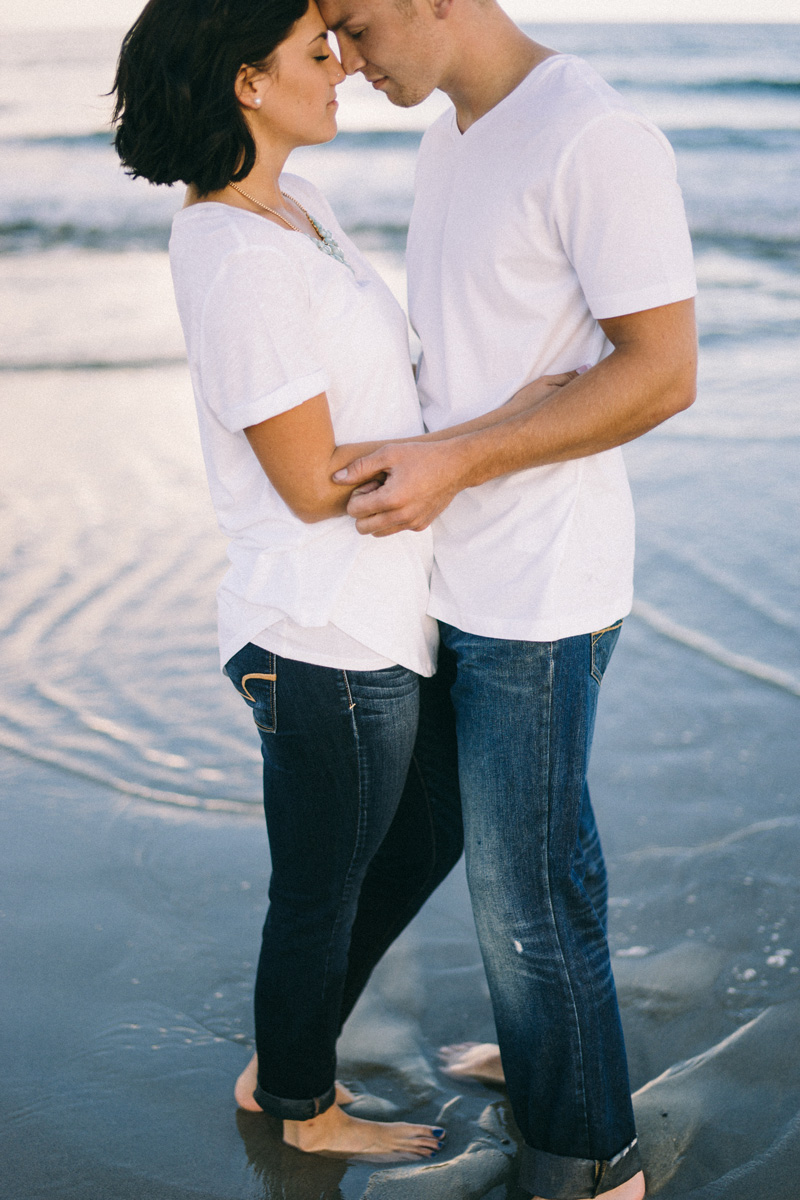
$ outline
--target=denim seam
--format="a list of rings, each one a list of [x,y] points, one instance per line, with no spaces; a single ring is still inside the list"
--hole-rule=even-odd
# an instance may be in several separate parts
[[[355,702],[353,699],[346,669],[341,671],[347,693],[349,709],[352,711],[355,707]]]
[[[581,1081],[580,1098],[586,1141],[587,1146],[590,1140],[588,1116],[586,1104],[585,1074],[583,1062],[583,1052],[581,1032],[573,988],[568,969],[559,928],[553,907],[550,879],[549,855],[550,843],[551,791],[550,746],[552,733],[553,717],[554,667],[553,643],[549,642],[548,732],[547,745],[547,787],[549,815],[547,825],[547,842],[545,848],[546,869],[545,874],[549,909],[569,994],[577,1045],[578,1067]]]
[[[342,887],[337,914],[332,926],[324,964],[321,991],[323,999],[326,993],[332,950],[337,941],[343,909],[351,890],[354,868],[364,840],[365,828],[364,782],[363,778],[359,731],[354,711],[355,707],[346,671],[342,669],[341,673],[345,686],[352,730],[358,777],[358,817],[354,847]]]
[[[412,753],[409,769],[413,767],[416,771],[426,803],[426,813],[431,834],[431,843],[434,848],[431,857],[429,869],[421,886],[408,903],[406,909],[416,904],[417,897],[427,889],[428,883],[436,865],[436,844],[430,795],[423,772],[419,766],[416,755]]]
[[[613,625],[594,632],[591,636],[591,665],[590,672],[591,676],[600,687],[602,683],[604,672],[598,673],[595,667],[595,647],[598,640],[605,634],[621,628],[623,622],[622,618]]]

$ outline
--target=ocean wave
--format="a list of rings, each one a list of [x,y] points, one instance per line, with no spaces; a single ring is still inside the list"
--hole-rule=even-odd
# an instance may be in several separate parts
[[[800,128],[791,124],[783,128],[739,128],[722,125],[691,128],[664,128],[665,133],[674,146],[709,149],[737,147],[747,150],[790,150],[800,147]],[[365,129],[352,130],[339,130],[334,142],[327,144],[322,150],[327,155],[343,152],[395,151],[416,151],[424,134],[422,130]],[[0,137],[0,148],[36,150],[54,148],[75,152],[88,151],[110,151],[113,146],[113,132],[106,128],[85,133]],[[775,82],[770,88],[793,90],[800,96],[800,82],[788,84]],[[717,90],[717,85],[696,84],[690,89],[683,86],[673,89],[682,92],[687,90]],[[637,89],[649,86],[656,90],[670,90],[666,84],[654,83],[650,85],[637,84]],[[322,148],[309,148],[312,154]]]
[[[0,223],[0,254],[10,254],[31,253],[68,246],[80,249],[125,251],[130,250],[167,250],[170,232],[170,223],[136,225],[128,222],[123,225],[105,227],[92,224],[81,225],[75,222],[51,222],[29,219]]]
[[[135,225],[130,223],[105,227],[92,224],[82,226],[75,223],[50,223],[43,221],[29,220],[0,224],[0,254],[27,254],[69,247],[74,249],[119,252],[145,250],[167,251],[172,223]],[[343,223],[348,233],[364,249],[396,249],[404,247],[408,229],[407,223],[390,221],[386,223],[358,220],[350,222],[345,219]]]
[[[113,143],[113,133],[107,127],[93,132],[46,134],[33,134],[26,136],[11,136],[0,138],[0,145],[8,147],[58,147],[77,150],[100,147],[110,147]]]
[[[149,370],[156,368],[184,365],[186,361],[185,356],[172,355],[160,357],[148,357],[125,359],[112,359],[50,360],[28,361],[22,359],[0,361],[0,373],[41,372],[112,371]]]
[[[737,150],[745,152],[766,152],[778,154],[794,153],[800,150],[800,128],[773,129],[741,128],[722,126],[707,126],[695,128],[665,128],[664,132],[676,150],[701,150],[705,151],[728,150]]]
[[[638,91],[658,90],[685,93],[712,93],[724,95],[749,94],[761,94],[800,95],[800,80],[794,79],[759,78],[714,78],[691,80],[674,80],[654,78],[645,79],[638,77],[619,77],[608,81],[616,88],[623,91],[634,88]]]
[[[170,236],[171,218],[160,222],[138,224],[128,221],[124,224],[103,226],[94,223],[56,222],[29,220],[0,223],[0,255],[23,255],[66,248],[91,251],[120,253],[145,250],[166,252]],[[689,224],[695,250],[717,249],[739,258],[800,265],[800,229],[797,236],[779,231],[773,236],[760,232],[750,232],[747,225],[766,221],[766,214],[754,212],[751,223],[746,213],[736,229],[726,230],[709,222],[705,213]],[[354,214],[351,220],[346,212],[341,214],[343,227],[363,250],[403,251],[408,231],[408,221],[371,221]]]
[[[10,169],[0,204],[0,254],[22,255],[68,247],[93,251],[163,250],[167,247],[173,214],[181,205],[182,187],[155,187],[125,175],[113,153],[108,129],[89,133],[5,139],[0,145]],[[782,128],[710,123],[721,116],[720,106],[712,106],[706,126],[662,125],[675,148],[691,231],[698,244],[720,246],[748,258],[766,258],[796,263],[800,239],[795,182],[800,162],[800,125]],[[410,129],[343,130],[331,145],[300,149],[288,166],[313,181],[328,197],[344,228],[367,249],[402,250],[413,204],[414,161],[421,133]],[[680,123],[688,111],[685,102],[670,114]]]
[[[0,146],[37,148],[56,147],[70,150],[103,149],[113,146],[113,131],[107,128],[101,128],[91,132],[48,134],[36,134],[0,137]],[[367,129],[363,130],[340,130],[336,137],[335,148],[366,150],[373,149],[416,149],[422,137],[422,130]]]
[[[720,250],[737,258],[760,260],[772,260],[778,262],[793,262],[800,259],[800,231],[797,237],[779,235],[772,237],[756,234],[721,231],[712,227],[708,228],[698,225],[691,229],[692,241],[696,251],[712,249]]]

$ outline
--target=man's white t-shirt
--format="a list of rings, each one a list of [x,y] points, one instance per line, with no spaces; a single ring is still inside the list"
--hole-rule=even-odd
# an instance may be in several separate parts
[[[438,430],[494,409],[538,376],[595,364],[612,351],[597,321],[691,298],[696,290],[691,248],[672,150],[663,135],[624,101],[587,63],[570,55],[555,55],[536,67],[511,94],[461,134],[451,108],[426,132],[420,151],[407,256],[411,321],[422,343],[417,386],[427,429]],[[461,492],[433,524],[435,557],[429,613],[465,631],[497,638],[548,641],[601,629],[628,613],[631,607],[634,534],[632,502],[620,449],[518,472]]]
[[[286,174],[280,184],[335,235],[349,267],[320,251],[309,236],[285,229],[257,214],[220,203],[202,203],[181,210],[174,219],[169,251],[176,297],[185,338],[211,495],[221,529],[227,536],[230,567],[218,590],[220,656],[223,664],[249,641],[289,658],[345,669],[377,670],[398,663],[425,676],[434,673],[437,625],[426,613],[432,557],[432,534],[403,533],[383,540],[359,535],[353,519],[345,515],[307,525],[294,515],[267,478],[242,431],[326,392],[337,444],[414,436],[423,429],[410,361],[406,317],[386,286],[342,231],[321,194],[306,181]]]

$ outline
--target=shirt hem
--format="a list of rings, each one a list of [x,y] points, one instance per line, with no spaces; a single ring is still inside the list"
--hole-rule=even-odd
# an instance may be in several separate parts
[[[660,285],[627,293],[619,293],[596,300],[587,300],[591,313],[595,320],[609,319],[655,308],[693,298],[697,295],[697,283],[694,277],[673,284],[666,288]]]
[[[339,670],[362,671],[373,671],[386,669],[399,665],[396,661],[376,653],[373,657],[365,656],[365,660],[359,661],[347,655],[327,655],[321,652],[311,651],[303,651],[296,647],[287,648],[280,637],[273,639],[269,637],[269,628],[261,635],[256,635],[258,639],[255,644],[284,658]]]
[[[521,620],[487,617],[485,613],[473,614],[431,601],[428,610],[429,615],[466,633],[502,640],[541,642],[551,642],[588,634],[606,628],[630,614],[632,607],[632,592],[624,597],[595,610],[586,611],[567,617],[542,617],[535,620]]]
[[[392,666],[401,666],[424,678],[432,677],[436,672],[435,658],[428,654],[420,658],[413,654],[384,654],[364,644],[367,651],[373,650],[376,657],[382,660],[381,665],[374,665],[367,661],[356,661],[345,654],[328,656],[311,651],[305,652],[292,648],[291,653],[284,653],[285,645],[282,650],[276,640],[269,638],[269,624],[252,631],[243,630],[236,638],[230,637],[219,643],[220,665],[221,672],[234,655],[238,653],[248,642],[252,642],[285,658],[340,670],[365,671],[387,669]],[[275,621],[283,619],[285,614],[281,613]],[[271,640],[275,641],[274,645],[265,644]]]

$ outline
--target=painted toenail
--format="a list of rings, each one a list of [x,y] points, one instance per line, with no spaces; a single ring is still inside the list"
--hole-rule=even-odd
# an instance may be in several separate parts
[[[438,1138],[444,1138],[446,1134],[445,1128],[437,1127],[432,1127],[432,1134]]]

